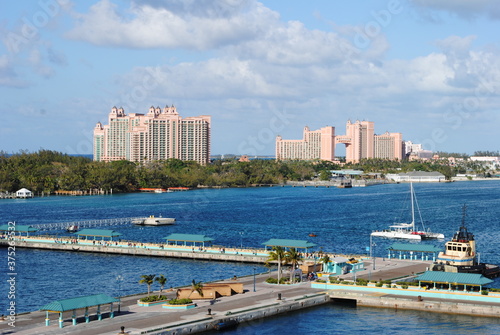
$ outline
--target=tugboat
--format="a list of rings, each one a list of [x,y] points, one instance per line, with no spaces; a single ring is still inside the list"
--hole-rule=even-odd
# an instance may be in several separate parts
[[[453,236],[452,240],[445,243],[445,252],[440,252],[435,263],[431,266],[431,271],[439,271],[461,273],[474,273],[481,274],[489,278],[494,278],[500,276],[500,268],[498,265],[482,263],[478,263],[474,235],[468,231],[465,225],[466,207],[464,204],[462,223],[459,229]]]

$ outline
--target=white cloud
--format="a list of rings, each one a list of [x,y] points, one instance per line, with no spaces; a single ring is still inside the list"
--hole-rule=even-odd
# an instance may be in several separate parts
[[[98,45],[107,45],[138,48],[183,48],[201,50],[212,49],[235,43],[239,43],[243,40],[253,38],[265,32],[268,27],[268,22],[277,20],[278,14],[264,7],[258,3],[251,4],[251,9],[228,16],[222,16],[178,15],[178,11],[166,8],[166,6],[158,7],[137,4],[129,8],[125,14],[120,12],[118,6],[107,0],[102,0],[90,8],[89,14],[75,14],[77,21],[76,27],[66,35],[71,38],[86,41]],[[192,8],[199,8],[195,3]]]
[[[411,0],[417,7],[423,10],[435,10],[448,12],[459,16],[466,19],[474,19],[481,16],[484,16],[494,20],[500,19],[500,8],[498,0]]]

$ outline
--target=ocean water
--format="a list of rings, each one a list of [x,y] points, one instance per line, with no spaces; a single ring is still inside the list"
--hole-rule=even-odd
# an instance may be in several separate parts
[[[349,189],[302,187],[247,188],[207,190],[157,194],[129,194],[83,197],[49,197],[29,199],[7,199],[0,201],[0,219],[2,224],[12,221],[25,225],[97,219],[158,215],[177,218],[177,225],[156,227],[120,226],[111,228],[123,234],[122,239],[149,242],[158,242],[171,233],[205,234],[215,239],[214,244],[228,246],[262,247],[262,243],[271,238],[304,239],[315,243],[324,250],[340,254],[364,254],[369,243],[369,235],[372,230],[383,229],[394,222],[401,222],[410,220],[409,184],[392,184]],[[190,284],[192,279],[206,281],[253,274],[253,265],[182,260],[22,249],[16,249],[16,303],[18,312],[32,311],[53,300],[91,294],[98,292],[114,295],[123,295],[146,291],[146,287],[138,284],[141,274],[164,274],[168,279],[166,287]],[[499,322],[490,318],[484,318],[366,308],[352,309],[332,306],[316,308],[240,327],[234,332],[241,334],[283,333],[288,329],[322,333],[350,333],[354,330],[382,333],[404,334],[409,332],[430,333],[476,333],[487,334],[500,333]],[[446,235],[445,242],[459,228],[462,218],[462,205],[467,204],[466,225],[475,235],[482,262],[500,263],[499,243],[500,237],[500,182],[495,181],[414,184],[421,215],[426,227]],[[9,302],[6,272],[7,264],[7,249],[1,247],[0,309],[5,311]],[[393,240],[375,239],[374,255],[383,257]],[[443,247],[444,241],[421,241],[425,243]],[[116,280],[117,275],[123,277],[122,283]],[[498,278],[492,286],[500,287]],[[71,235],[60,230],[58,235]],[[317,237],[308,237],[313,232]]]

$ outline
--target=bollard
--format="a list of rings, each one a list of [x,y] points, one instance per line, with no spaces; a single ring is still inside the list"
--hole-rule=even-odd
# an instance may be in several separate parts
[[[276,300],[281,300],[282,296],[281,297],[281,293],[278,293],[278,299]]]
[[[123,326],[120,327],[121,331],[120,334],[125,334],[125,327]]]
[[[208,308],[208,312],[207,315],[211,315],[211,310],[212,309]]]

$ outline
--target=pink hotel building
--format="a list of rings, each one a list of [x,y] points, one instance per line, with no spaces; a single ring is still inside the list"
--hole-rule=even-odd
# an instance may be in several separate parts
[[[145,114],[131,113],[126,115],[124,109],[113,107],[108,118],[108,125],[102,125],[99,121],[94,128],[94,161],[106,161],[127,160],[135,162],[142,162],[175,158],[182,160],[191,160],[203,164],[209,163],[210,155],[210,131],[211,117],[206,115],[194,117],[181,118],[174,106],[162,108],[158,107],[150,107],[149,112]]]
[[[304,128],[303,140],[283,140],[280,135],[276,137],[276,159],[281,160],[289,160],[294,159],[307,160],[318,159],[331,161],[335,161],[335,146],[343,143],[346,147],[346,162],[358,162],[364,158],[375,158],[394,159],[401,160],[403,156],[403,142],[401,133],[386,133],[379,135],[374,135],[374,122],[366,121],[357,121],[354,123],[347,121],[346,128],[346,135],[335,135],[335,127],[325,127],[311,132],[308,127]]]

